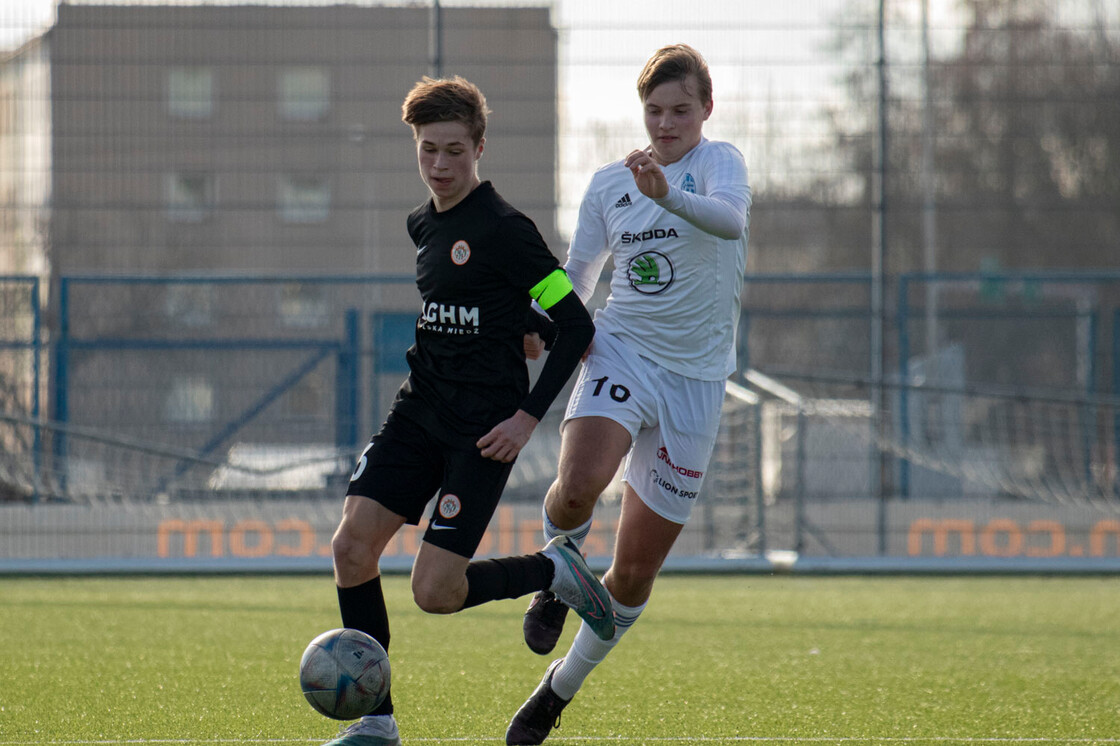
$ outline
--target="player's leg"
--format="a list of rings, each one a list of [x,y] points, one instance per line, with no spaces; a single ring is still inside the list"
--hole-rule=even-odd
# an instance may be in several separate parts
[[[343,626],[360,630],[372,636],[388,651],[390,647],[390,625],[380,577],[379,561],[387,544],[405,523],[417,524],[424,506],[438,483],[440,468],[432,459],[424,434],[419,429],[391,415],[364,452],[352,477],[343,509],[343,516],[332,540],[335,577]],[[328,746],[394,746],[400,743],[390,690],[378,709],[359,720]]]
[[[614,598],[616,633],[611,641],[596,640],[581,628],[565,657],[551,666],[541,684],[515,716],[507,733],[507,744],[538,744],[544,741],[559,715],[589,674],[607,655],[642,613],[656,577],[691,512],[698,495],[714,446],[723,394],[722,382],[692,381],[661,370],[658,374],[662,398],[659,414],[660,425],[640,431],[626,468],[622,510],[612,564],[604,579]]]
[[[380,576],[379,561],[385,547],[405,522],[405,518],[389,510],[382,505],[364,496],[348,495],[345,499],[342,518],[332,539],[333,568],[336,585],[341,588],[355,587]]]
[[[344,504],[342,519],[332,541],[336,587],[343,626],[365,632],[373,637],[388,651],[390,641],[390,628],[378,563],[387,543],[405,522],[405,518],[364,496],[348,495]],[[377,709],[357,722],[344,734],[327,745],[337,746],[394,746],[400,743],[390,691]]]
[[[557,476],[545,497],[546,541],[561,533],[567,535],[590,524],[593,511],[599,497],[615,477],[619,466],[631,446],[631,434],[625,427],[614,420],[603,416],[586,416],[568,420],[563,429]],[[558,533],[548,536],[550,529]]]
[[[411,576],[411,586],[414,600],[418,607],[425,612],[437,614],[446,614],[461,610],[467,591],[466,568],[471,560],[456,553],[423,541],[414,561]]]
[[[609,334],[599,334],[583,366],[569,402],[563,429],[557,477],[546,496],[542,513],[543,534],[546,542],[565,535],[580,546],[591,528],[593,511],[599,497],[612,481],[636,434],[643,425],[655,422],[656,412],[655,388],[648,385],[646,377],[649,364]],[[567,608],[548,593],[538,593],[532,601],[523,621],[523,636],[530,649],[542,655],[551,652],[562,633]]]
[[[630,433],[616,421],[603,417],[589,416],[566,421],[563,432],[557,478],[547,493],[542,512],[543,534],[546,542],[556,541],[559,537],[568,537],[577,547],[581,546],[591,528],[593,511],[599,497],[613,479],[620,463],[630,446]],[[552,651],[562,632],[568,608],[548,590],[534,595],[523,621],[523,634],[527,645],[535,652],[543,655]]]
[[[658,426],[644,429],[638,434],[625,474],[626,485],[612,563],[603,580],[615,602],[617,631],[614,640],[593,642],[578,634],[569,654],[554,676],[558,693],[567,699],[574,694],[588,674],[604,657],[636,620],[648,600],[656,577],[690,515],[699,494],[713,451],[718,430],[724,385],[719,381],[695,381],[661,370],[657,373],[661,395]]]
[[[412,572],[411,582],[414,601],[424,612],[445,614],[463,609],[469,588],[467,573],[470,562],[491,520],[513,465],[483,458],[474,443],[451,434],[443,434],[438,441],[445,467],[443,477]],[[539,563],[542,567],[548,564],[540,557]]]
[[[557,477],[545,499],[545,526],[570,536],[588,525],[599,496],[612,480],[641,427],[655,424],[657,415],[656,392],[647,376],[655,368],[609,333],[599,333],[594,340],[574,386],[565,415]]]
[[[651,510],[630,487],[625,486],[613,561],[603,581],[611,592],[616,628],[615,634],[609,641],[598,638],[587,625],[582,623],[566,655],[549,666],[541,683],[512,719],[506,735],[508,746],[540,745],[559,721],[560,714],[595,667],[603,661],[644,610],[657,574],[683,526],[663,518]]]
[[[444,481],[413,568],[412,587],[414,598],[419,607],[431,613],[450,613],[493,600],[513,598],[544,589],[550,589],[585,619],[601,638],[610,638],[615,632],[608,593],[587,567],[577,548],[565,540],[552,542],[541,551],[526,555],[471,561],[493,515],[513,465],[484,458],[473,443],[451,441],[443,444],[443,457],[447,466]]]
[[[654,512],[628,484],[623,493],[621,513],[612,563],[603,580],[611,595],[616,619],[616,632],[613,638],[605,641],[589,635],[581,627],[562,663],[553,673],[553,689],[562,699],[570,700],[594,668],[602,661],[637,620],[647,603],[656,578],[684,525],[667,519]]]
[[[581,616],[593,634],[603,640],[614,637],[614,615],[609,594],[586,565],[577,547],[561,536],[542,550],[533,554],[472,561],[458,554],[425,541],[417,556],[412,575],[413,594],[417,604],[426,612],[447,614],[494,600],[516,598],[531,592],[547,589]]]
[[[628,606],[644,605],[648,600],[655,580],[664,562],[681,531],[684,524],[669,520],[654,512],[628,484],[624,489],[621,514],[617,532],[612,563],[604,578],[604,582],[614,599]]]
[[[563,663],[554,673],[554,689],[564,700],[570,700],[588,675],[606,656],[635,622],[647,603],[658,573],[681,531],[684,524],[666,519],[648,507],[629,484],[623,490],[622,505],[612,562],[603,580],[611,596],[615,615],[616,633],[609,641],[588,634],[581,626]]]

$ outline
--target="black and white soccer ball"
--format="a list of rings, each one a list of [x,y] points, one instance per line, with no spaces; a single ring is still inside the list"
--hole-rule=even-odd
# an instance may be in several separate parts
[[[390,688],[390,665],[386,651],[373,637],[356,629],[340,628],[325,632],[311,641],[302,655],[299,674],[301,689],[306,699],[317,712],[334,719],[347,720],[356,719],[377,709],[385,698]]]

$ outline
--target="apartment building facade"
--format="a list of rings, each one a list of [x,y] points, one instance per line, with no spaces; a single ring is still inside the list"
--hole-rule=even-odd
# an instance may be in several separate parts
[[[50,249],[56,273],[204,271],[337,272],[410,272],[412,263],[403,217],[426,196],[417,174],[410,130],[400,122],[400,101],[414,82],[431,71],[431,13],[427,7],[81,6],[63,4],[50,34],[52,177]],[[548,238],[555,240],[556,37],[546,8],[452,8],[440,12],[442,73],[463,75],[481,85],[494,111],[482,173],[532,215]]]
[[[563,253],[556,230],[557,36],[547,7],[443,8],[435,19],[431,6],[62,5],[52,28],[0,62],[0,272],[40,275],[51,359],[43,368],[43,414],[58,422],[95,427],[122,436],[219,455],[235,444],[285,441],[336,444],[366,437],[386,393],[364,393],[353,421],[340,425],[337,419],[372,377],[371,339],[379,313],[414,314],[419,302],[411,284],[362,283],[361,278],[411,275],[416,255],[405,230],[405,215],[428,196],[418,176],[411,129],[400,121],[402,99],[418,78],[435,72],[466,77],[481,86],[493,111],[479,174],[530,216],[558,255]],[[87,471],[98,471],[108,457],[89,455]],[[248,284],[235,279],[262,276],[286,280]],[[74,463],[75,439],[57,451]],[[175,339],[189,339],[187,347],[167,346]],[[63,288],[60,278],[84,278]]]

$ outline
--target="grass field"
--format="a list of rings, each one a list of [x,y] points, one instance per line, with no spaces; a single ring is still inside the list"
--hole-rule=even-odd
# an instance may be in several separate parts
[[[901,743],[912,744],[1120,743],[1120,581],[1097,577],[870,578],[733,576],[668,576],[661,579],[644,617],[566,710],[562,726],[546,743],[569,744]],[[333,736],[338,725],[314,713],[298,691],[296,672],[302,648],[315,634],[339,624],[330,577],[0,578],[0,744],[315,743]],[[405,576],[386,577],[393,631],[394,698],[404,743],[502,743],[508,719],[535,686],[549,659],[531,654],[519,637],[524,600],[495,603],[446,618],[426,615],[412,605]],[[561,650],[575,631],[570,623]]]

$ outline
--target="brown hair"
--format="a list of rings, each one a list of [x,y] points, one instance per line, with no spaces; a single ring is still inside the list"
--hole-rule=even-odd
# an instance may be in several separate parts
[[[699,52],[684,43],[662,47],[649,59],[638,78],[637,89],[643,102],[655,88],[664,83],[672,81],[684,81],[691,75],[695,76],[699,88],[697,92],[699,98],[705,104],[712,101],[712,83],[707,63]]]
[[[425,76],[408,92],[402,106],[402,120],[412,127],[415,137],[420,126],[436,122],[461,122],[466,126],[475,146],[480,143],[485,134],[489,111],[484,94],[477,86],[460,76],[444,79],[435,79]]]

